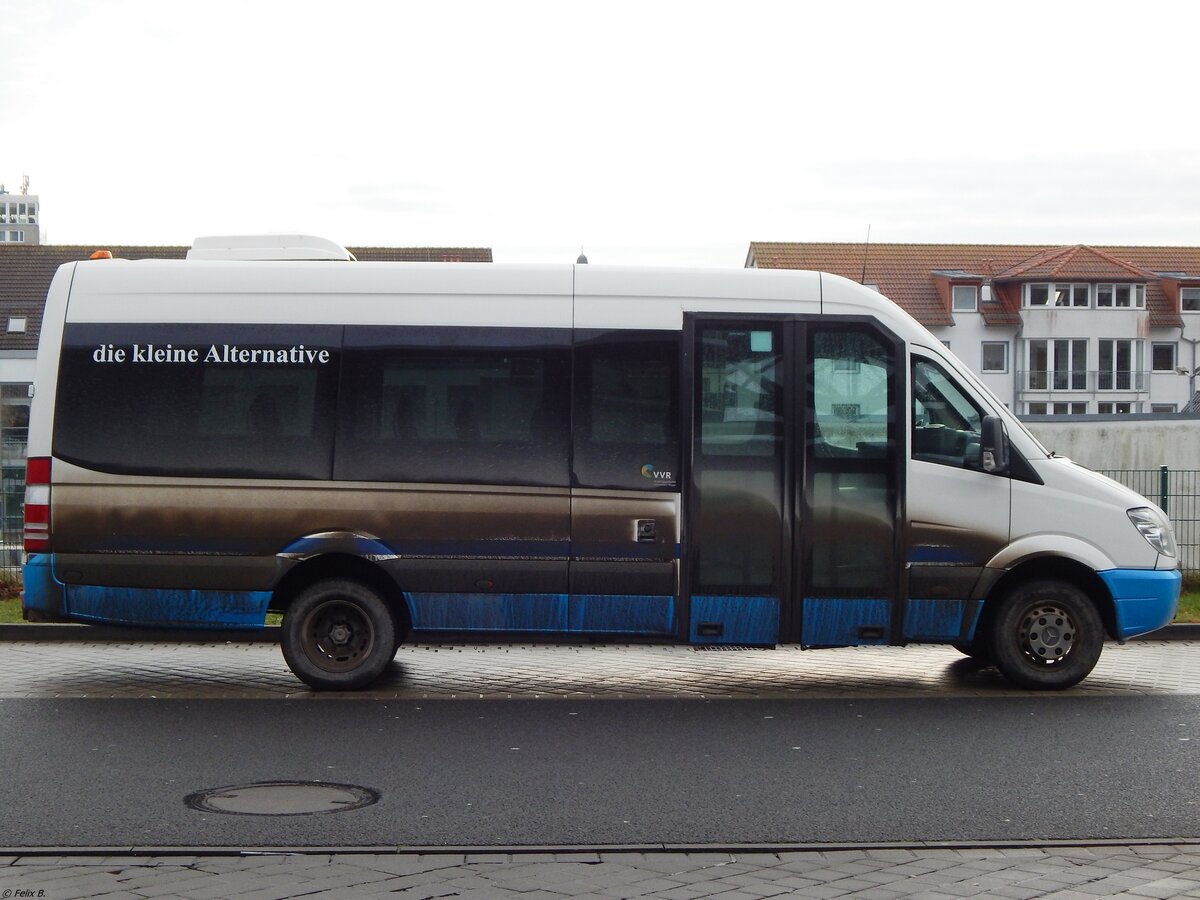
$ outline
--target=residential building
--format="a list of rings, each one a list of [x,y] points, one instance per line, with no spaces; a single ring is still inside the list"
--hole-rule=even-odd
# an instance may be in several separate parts
[[[1010,408],[1022,415],[1059,414],[1070,415],[1200,411],[1197,377],[1200,373],[1200,247],[1068,246],[753,242],[745,262],[748,267],[822,270],[870,285],[903,307],[953,350]]]
[[[40,204],[38,196],[26,193],[27,187],[23,188],[23,193],[11,194],[0,184],[0,243],[40,244]]]

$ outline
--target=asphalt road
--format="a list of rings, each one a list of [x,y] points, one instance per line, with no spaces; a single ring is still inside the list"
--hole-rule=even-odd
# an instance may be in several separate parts
[[[0,846],[348,846],[685,845],[820,842],[1070,840],[1200,837],[1200,696],[1032,696],[1018,697],[863,700],[375,700],[371,701],[6,699],[0,702]],[[200,789],[271,780],[347,782],[380,792],[378,804],[354,811],[293,817],[217,814],[187,808],[183,797]]]

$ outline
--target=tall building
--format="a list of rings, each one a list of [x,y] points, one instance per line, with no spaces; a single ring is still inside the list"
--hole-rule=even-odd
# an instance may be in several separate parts
[[[39,219],[40,219],[40,205],[38,196],[28,194],[28,178],[23,181],[22,193],[16,194],[9,193],[4,186],[0,184],[0,243],[19,243],[36,245],[41,243]]]
[[[1059,414],[1073,415],[1200,411],[1200,247],[1157,247],[916,244],[784,243],[752,242],[746,261],[747,267],[825,270],[870,285],[900,305],[954,351],[1011,409],[1022,415]]]

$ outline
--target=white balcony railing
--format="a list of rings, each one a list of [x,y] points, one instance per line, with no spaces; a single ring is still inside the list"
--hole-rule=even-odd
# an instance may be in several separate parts
[[[1082,393],[1121,392],[1147,393],[1149,389],[1148,373],[1141,371],[1106,370],[1100,371],[1023,370],[1018,372],[1020,390],[1028,392],[1078,392]]]

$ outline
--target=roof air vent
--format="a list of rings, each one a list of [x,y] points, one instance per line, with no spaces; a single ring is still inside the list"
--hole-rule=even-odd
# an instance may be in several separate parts
[[[332,260],[353,261],[355,257],[343,247],[325,238],[306,235],[241,235],[237,236],[212,236],[196,237],[186,259],[207,260]]]

